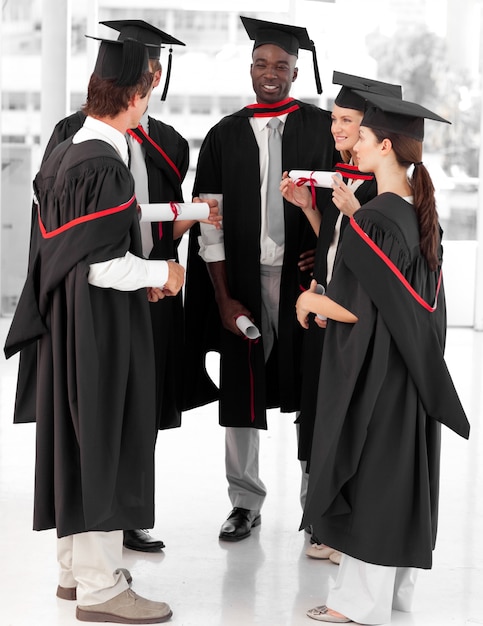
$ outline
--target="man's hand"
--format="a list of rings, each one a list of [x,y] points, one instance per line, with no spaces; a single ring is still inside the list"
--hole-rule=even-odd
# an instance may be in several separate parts
[[[239,316],[244,315],[248,317],[253,323],[254,321],[252,315],[239,301],[234,299],[225,297],[218,301],[218,306],[221,320],[224,328],[237,335],[244,336],[236,324],[236,320]]]
[[[199,220],[199,222],[212,225],[217,229],[220,229],[222,225],[222,215],[219,214],[219,210],[218,201],[215,199],[203,199],[203,200],[198,197],[194,197],[193,200],[194,203],[198,203],[203,202],[208,204],[210,211],[208,218]]]
[[[298,265],[300,271],[308,271],[312,272],[315,264],[315,256],[316,250],[312,249],[304,252],[300,254]]]
[[[167,261],[169,270],[168,278],[162,290],[163,294],[166,296],[175,296],[179,292],[182,287],[184,282],[185,270],[181,265],[173,261]]]
[[[165,295],[162,290],[163,289],[152,287],[148,287],[147,290],[147,297],[149,302],[157,302],[165,297]]]

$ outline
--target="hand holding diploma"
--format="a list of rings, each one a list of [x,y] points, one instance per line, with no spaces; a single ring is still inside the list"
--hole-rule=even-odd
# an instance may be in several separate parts
[[[317,283],[315,279],[313,279],[310,286],[308,290],[304,291],[298,298],[296,304],[296,312],[297,318],[300,324],[303,328],[308,329],[309,327],[309,314],[314,312],[312,304],[312,294],[316,294]]]
[[[292,179],[287,171],[283,172],[280,187],[280,191],[282,195],[287,201],[300,208],[304,213],[316,235],[320,232],[321,215],[315,203],[316,200],[314,187],[309,188],[303,184],[299,184],[296,180]]]
[[[236,324],[239,329],[247,338],[252,340],[257,339],[260,335],[260,331],[248,317],[244,315],[240,315],[236,320]]]
[[[323,316],[336,321],[347,323],[355,323],[359,320],[353,313],[329,298],[328,296],[317,293],[317,281],[312,279],[310,288],[302,293],[298,298],[296,304],[296,310],[297,318],[301,326],[306,329],[309,327],[308,317],[310,313]],[[325,328],[326,321],[315,318],[318,325]]]
[[[305,212],[312,209],[312,200],[310,191],[307,186],[298,186],[295,180],[285,171],[283,174],[280,186],[280,192],[285,199],[292,204],[301,208]]]
[[[202,200],[198,197],[193,197],[193,204],[207,204],[209,209],[209,213],[207,219],[200,219],[197,221],[207,224],[213,225],[216,229],[220,229],[222,224],[221,223],[223,218],[219,211],[219,207],[217,199],[208,199]]]
[[[334,179],[333,191],[332,196],[332,200],[336,207],[346,216],[351,217],[361,206],[353,191],[344,183],[342,179]]]

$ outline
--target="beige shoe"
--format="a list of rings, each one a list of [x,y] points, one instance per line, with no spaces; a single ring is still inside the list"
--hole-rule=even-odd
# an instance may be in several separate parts
[[[305,553],[308,557],[316,559],[329,559],[331,554],[336,550],[330,547],[323,544],[311,544],[307,549]]]
[[[76,587],[63,587],[58,584],[56,595],[58,598],[71,601],[75,601],[77,598],[76,591]],[[127,581],[129,585],[132,583],[132,578],[131,574],[128,569],[123,568],[119,568],[114,572],[117,573],[122,572]]]
[[[138,595],[130,589],[129,589],[107,601],[99,604],[88,606],[77,606],[76,613],[77,620],[91,622],[112,622],[126,624],[152,624],[164,622],[170,619],[172,612],[168,604],[161,602],[157,602],[146,599]]]
[[[342,553],[336,550],[331,553],[328,559],[332,562],[338,565],[340,564]]]

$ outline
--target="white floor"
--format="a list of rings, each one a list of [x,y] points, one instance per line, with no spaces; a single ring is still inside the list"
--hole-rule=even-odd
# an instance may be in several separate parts
[[[185,413],[182,428],[160,433],[157,446],[156,526],[151,534],[164,540],[167,547],[162,554],[151,555],[125,550],[125,563],[134,577],[133,589],[145,597],[167,601],[173,609],[173,626],[311,626],[316,623],[304,615],[307,609],[324,602],[328,585],[335,579],[337,565],[306,558],[307,535],[298,531],[301,511],[298,500],[299,467],[296,456],[293,416],[271,411],[268,431],[262,438],[261,470],[269,491],[263,511],[263,523],[248,539],[231,545],[217,541],[219,528],[230,509],[225,486],[223,429],[217,425],[217,405]],[[392,624],[408,626],[443,626],[483,623],[483,434],[479,421],[483,411],[483,332],[451,328],[448,335],[447,361],[473,427],[469,443],[448,431],[444,432],[439,534],[433,570],[420,572],[413,614],[393,613]],[[5,626],[70,626],[78,623],[75,618],[75,603],[55,598],[57,581],[54,531],[35,533],[31,529],[35,425],[12,425],[12,414],[16,377],[16,358],[7,362],[0,356],[0,625]],[[0,336],[2,348],[10,320],[0,318]]]

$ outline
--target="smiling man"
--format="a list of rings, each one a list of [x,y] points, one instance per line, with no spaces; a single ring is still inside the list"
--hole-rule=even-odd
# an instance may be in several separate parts
[[[217,392],[207,379],[200,381],[206,351],[215,349],[221,353],[220,424],[226,427],[226,472],[233,509],[220,531],[220,540],[238,541],[250,536],[251,528],[260,524],[260,512],[267,491],[258,473],[259,429],[267,429],[266,408],[279,407],[283,413],[299,410],[300,394],[300,366],[302,338],[294,316],[294,305],[302,285],[309,284],[310,268],[304,254],[315,247],[315,237],[302,213],[283,200],[279,188],[282,172],[289,169],[330,170],[336,161],[329,112],[289,97],[290,90],[299,73],[296,66],[299,48],[312,50],[318,89],[321,93],[313,43],[304,28],[242,17],[245,28],[254,45],[250,72],[257,102],[224,118],[209,131],[200,151],[193,194],[218,199],[223,215],[223,229],[218,231],[202,225],[200,238],[191,237],[186,297],[187,343],[193,354],[189,362],[193,369],[192,395],[186,401],[191,407],[216,399]],[[260,340],[246,341],[235,321],[242,315],[249,317],[261,331]],[[318,189],[320,206],[324,206],[323,191]]]

